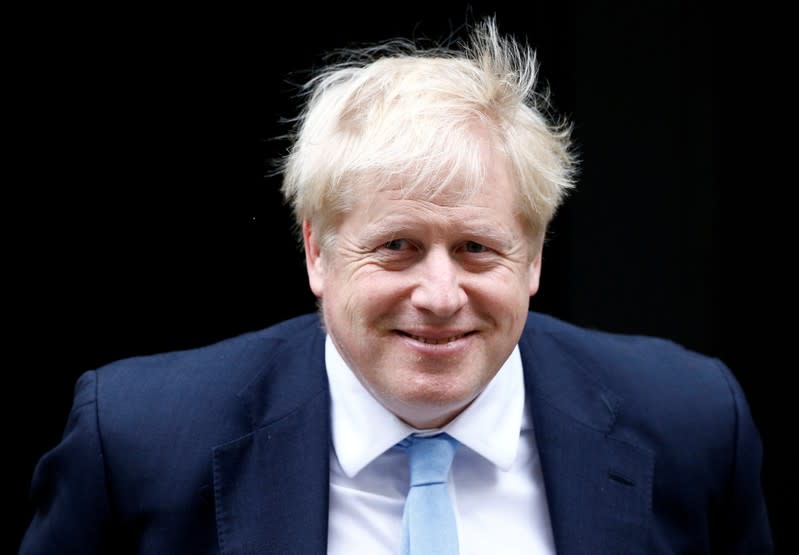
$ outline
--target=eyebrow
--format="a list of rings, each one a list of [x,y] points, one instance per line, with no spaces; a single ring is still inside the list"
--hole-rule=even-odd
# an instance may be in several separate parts
[[[409,219],[401,216],[394,216],[390,215],[365,227],[365,234],[368,239],[386,236],[399,238],[406,233],[411,233],[418,229],[418,225],[414,223]],[[495,226],[479,221],[472,221],[464,224],[463,228],[459,230],[459,234],[473,237],[477,240],[482,239],[509,248],[513,245],[516,238],[513,234],[507,231],[502,231]]]

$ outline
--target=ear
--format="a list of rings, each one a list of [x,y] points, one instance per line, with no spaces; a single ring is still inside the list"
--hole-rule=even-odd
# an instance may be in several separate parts
[[[322,254],[316,233],[310,221],[304,220],[302,227],[304,248],[306,261],[306,265],[311,291],[318,297],[322,297],[324,288],[324,269],[323,265]]]
[[[539,249],[537,254],[530,265],[529,272],[529,293],[531,297],[535,295],[539,289],[542,258],[541,248]]]

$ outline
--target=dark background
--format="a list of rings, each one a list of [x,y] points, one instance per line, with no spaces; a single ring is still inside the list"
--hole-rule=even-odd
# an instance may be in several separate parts
[[[121,357],[198,346],[315,309],[287,211],[278,195],[279,178],[267,177],[268,161],[286,152],[286,142],[272,139],[289,130],[280,120],[297,112],[296,88],[329,50],[401,36],[435,40],[462,35],[463,22],[496,13],[500,28],[534,46],[556,110],[572,120],[582,168],[578,187],[556,218],[545,250],[541,290],[531,307],[580,324],[612,331],[660,335],[724,360],[742,383],[765,444],[764,483],[777,545],[787,554],[796,457],[789,443],[787,381],[792,367],[793,296],[788,282],[792,245],[785,182],[778,169],[793,161],[777,154],[782,116],[777,45],[754,36],[772,33],[779,13],[722,11],[703,3],[658,2],[550,3],[545,2],[450,2],[361,6],[278,6],[249,11],[217,8],[176,10],[51,8],[47,13],[17,13],[6,22],[15,32],[5,79],[12,141],[4,196],[6,315],[10,383],[6,449],[10,449],[10,550],[14,551],[31,516],[28,488],[36,460],[59,440],[69,411],[73,384],[80,373]]]

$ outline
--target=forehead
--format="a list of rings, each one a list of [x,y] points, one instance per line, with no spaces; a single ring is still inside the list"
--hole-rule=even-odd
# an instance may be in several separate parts
[[[497,155],[489,145],[483,143],[478,172],[473,164],[448,173],[444,170],[431,176],[405,176],[397,173],[382,183],[366,179],[352,185],[353,201],[348,212],[339,221],[339,230],[348,232],[365,240],[369,238],[379,241],[402,234],[433,233],[437,235],[466,234],[477,237],[496,236],[504,244],[519,240],[527,234],[519,204],[515,184],[508,169],[504,155]]]
[[[463,186],[459,180],[455,180],[445,188],[420,187],[410,190],[401,184],[384,187],[375,191],[361,191],[352,210],[343,220],[341,225],[350,232],[365,237],[389,235],[393,236],[404,233],[436,233],[467,233],[479,236],[502,236],[506,241],[517,240],[525,234],[521,216],[516,209],[514,189],[509,181],[503,180],[483,182],[472,188]]]
[[[487,210],[512,213],[515,205],[515,192],[509,183],[484,182],[465,185],[461,182],[456,181],[439,188],[434,185],[422,185],[411,188],[400,185],[384,187],[371,192],[362,190],[357,196],[357,204],[361,210],[366,210],[373,213],[391,212],[397,210],[418,210],[446,214],[455,214],[462,212]]]
[[[509,199],[517,196],[517,186],[507,156],[490,141],[477,137],[469,156],[462,156],[457,159],[431,160],[421,160],[417,165],[406,165],[401,168],[386,167],[381,170],[354,180],[352,190],[356,200],[379,198],[383,200],[408,200],[434,203],[440,206],[456,207],[466,205],[480,205],[494,197]]]

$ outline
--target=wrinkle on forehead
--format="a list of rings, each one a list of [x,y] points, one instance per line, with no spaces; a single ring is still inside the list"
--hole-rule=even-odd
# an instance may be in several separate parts
[[[517,190],[506,178],[481,183],[474,187],[463,187],[459,182],[451,183],[448,187],[437,189],[433,186],[409,191],[403,184],[395,182],[387,185],[379,190],[363,192],[357,203],[358,208],[371,216],[377,214],[386,217],[397,211],[401,211],[427,217],[433,220],[437,218],[447,218],[451,224],[467,218],[477,218],[481,209],[494,210],[496,199],[503,195],[510,195],[508,219],[518,219],[526,229],[524,213],[519,207]],[[510,187],[511,191],[497,187]]]
[[[444,187],[440,187],[432,184],[421,186],[411,189],[399,183],[390,183],[374,193],[374,197],[380,196],[384,199],[395,201],[409,202],[425,204],[431,209],[438,209],[448,207],[455,208],[467,205],[476,205],[480,203],[480,199],[485,195],[487,187],[484,182],[468,186],[464,185],[462,180],[458,179]]]

